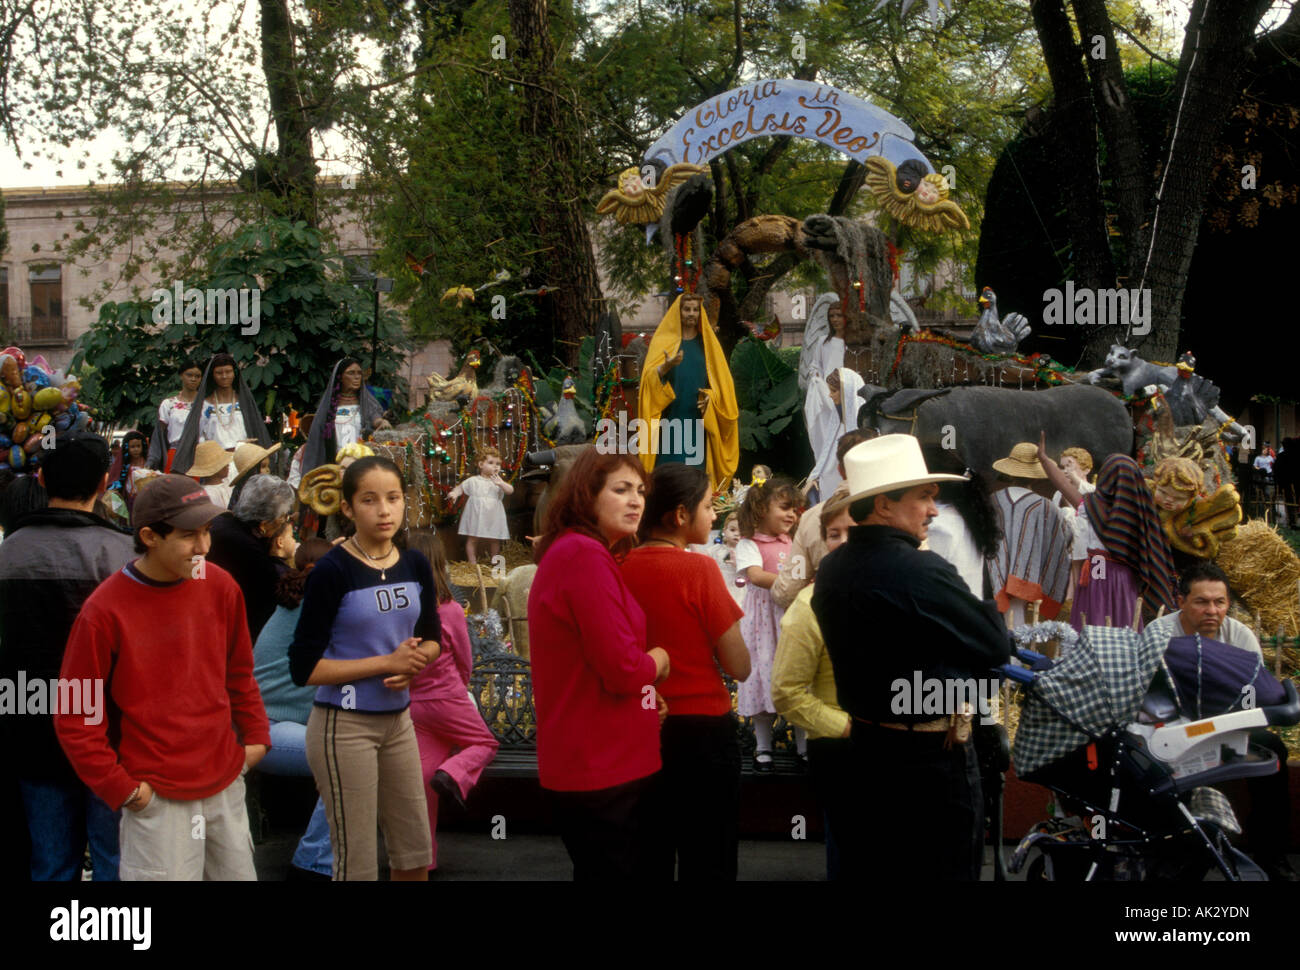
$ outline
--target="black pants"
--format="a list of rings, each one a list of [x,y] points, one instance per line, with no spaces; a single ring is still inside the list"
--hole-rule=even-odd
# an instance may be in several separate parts
[[[984,817],[978,765],[973,743],[968,742],[943,749],[945,733],[911,733],[853,723],[851,739],[853,770],[850,782],[852,809],[846,826],[849,852],[841,845],[843,875],[848,879],[888,882],[977,881],[982,861]]]
[[[574,866],[574,881],[619,881],[648,879],[652,872],[653,847],[656,843],[651,798],[658,776],[652,775],[625,784],[595,791],[575,792],[544,790],[552,815]]]
[[[1272,775],[1247,779],[1251,805],[1250,815],[1245,819],[1244,829],[1256,861],[1267,860],[1285,855],[1289,848],[1290,802],[1286,746],[1280,737],[1265,728],[1250,731],[1249,743],[1271,751],[1278,757],[1279,771]]]
[[[736,880],[738,864],[741,758],[737,721],[732,713],[719,716],[669,715],[661,731],[662,768],[654,798],[654,813],[661,821],[658,831],[660,837],[655,856],[655,879],[673,880],[675,862],[679,881],[711,882]]]
[[[807,748],[814,787],[825,817],[826,828],[827,880],[843,879],[842,860],[845,853],[852,857],[854,851],[853,840],[857,827],[852,824],[849,814],[852,810],[849,783],[853,776],[854,766],[851,741],[847,738],[809,739]]]

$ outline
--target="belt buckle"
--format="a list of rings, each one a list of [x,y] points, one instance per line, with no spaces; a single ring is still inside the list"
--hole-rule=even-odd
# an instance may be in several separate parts
[[[964,704],[961,711],[951,715],[951,724],[945,737],[944,746],[945,750],[952,748],[954,744],[966,743],[970,739],[974,712],[972,706],[969,702]]]

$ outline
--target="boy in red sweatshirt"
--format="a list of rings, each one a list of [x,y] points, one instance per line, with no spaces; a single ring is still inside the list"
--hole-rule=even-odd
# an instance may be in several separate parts
[[[122,806],[120,878],[124,880],[256,880],[242,775],[264,756],[270,743],[269,726],[256,683],[242,594],[228,572],[203,559],[210,546],[208,523],[222,512],[194,480],[170,473],[149,483],[134,500],[135,548],[144,555],[108,578],[87,599],[68,638],[61,677],[103,679],[110,715],[93,724],[80,715],[55,715],[58,739],[80,779],[111,807]]]

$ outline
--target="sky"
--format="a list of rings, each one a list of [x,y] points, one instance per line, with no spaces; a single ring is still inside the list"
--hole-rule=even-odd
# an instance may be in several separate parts
[[[0,186],[7,188],[39,186],[84,185],[92,175],[86,170],[78,170],[74,164],[58,166],[37,158],[32,146],[25,147],[22,157],[7,140],[0,146]],[[218,28],[229,24],[234,16],[239,18],[241,32],[255,39],[258,29],[257,4],[248,0],[217,0],[206,9],[205,24],[194,20],[195,28],[190,34],[202,45],[205,33],[215,43],[219,43]],[[349,154],[345,140],[335,132],[327,132],[317,140],[317,159],[325,175],[343,175],[355,169],[344,160]],[[1164,30],[1166,37],[1177,38],[1187,17],[1186,0],[1148,0],[1143,5]],[[95,157],[108,157],[127,146],[122,138],[110,132],[93,142],[76,144],[67,156],[76,158],[87,147]],[[1288,8],[1279,0],[1266,20],[1266,25],[1279,23]],[[199,18],[191,4],[175,7],[178,16]],[[912,16],[926,16],[924,2],[915,6]],[[256,121],[265,126],[264,116]],[[962,0],[950,0],[959,5]]]

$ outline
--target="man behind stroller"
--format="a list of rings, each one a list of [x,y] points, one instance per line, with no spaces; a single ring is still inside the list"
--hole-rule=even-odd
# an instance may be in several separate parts
[[[1273,881],[1300,881],[1300,876],[1288,863],[1290,811],[1289,776],[1286,769],[1288,753],[1282,738],[1266,728],[1258,728],[1250,733],[1249,744],[1269,750],[1277,756],[1280,770],[1271,775],[1246,780],[1252,810],[1244,822],[1253,857]],[[1196,634],[1236,647],[1262,658],[1261,647],[1254,633],[1247,626],[1227,616],[1231,598],[1227,576],[1214,563],[1199,561],[1182,573],[1179,583],[1179,611],[1161,617],[1150,624],[1164,640]]]

